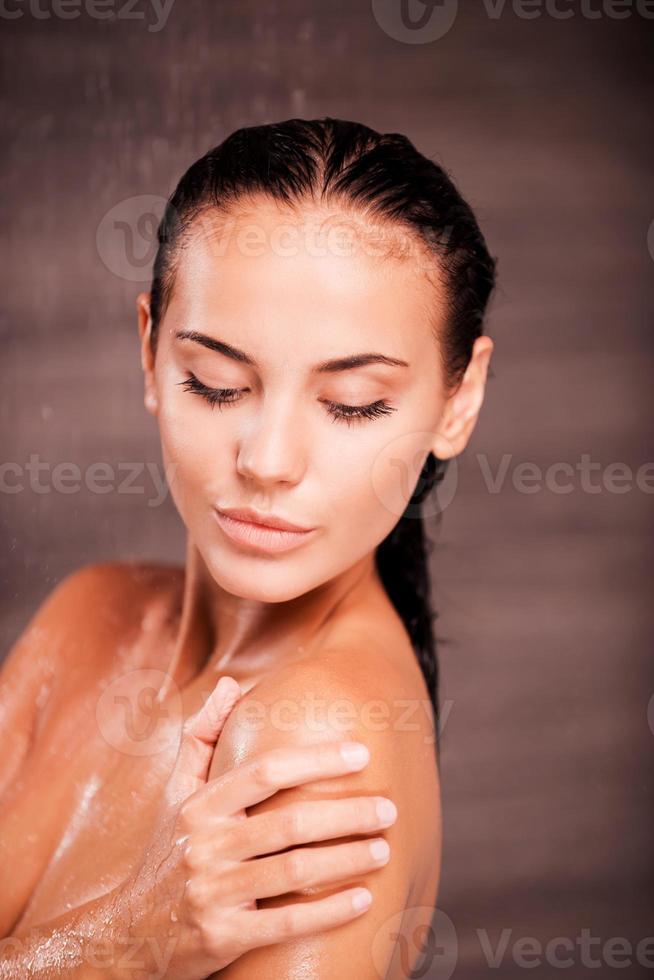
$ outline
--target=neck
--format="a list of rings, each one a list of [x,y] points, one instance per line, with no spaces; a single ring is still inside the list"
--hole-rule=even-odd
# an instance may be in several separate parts
[[[208,684],[214,683],[221,674],[229,674],[237,679],[261,674],[308,649],[332,621],[337,612],[342,613],[360,599],[365,591],[379,584],[373,552],[334,579],[292,600],[274,603],[242,598],[226,591],[214,580],[194,542],[188,537],[184,586],[180,620],[167,679],[159,693],[162,700],[174,685],[181,690],[200,676]]]

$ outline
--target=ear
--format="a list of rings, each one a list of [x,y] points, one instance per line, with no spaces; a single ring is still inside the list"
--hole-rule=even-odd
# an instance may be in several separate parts
[[[475,340],[472,355],[463,378],[459,385],[446,401],[432,447],[434,455],[441,460],[459,455],[467,444],[478,418],[484,398],[488,367],[494,344],[490,337],[484,335]]]
[[[150,294],[143,292],[138,295],[136,302],[138,317],[138,325],[141,348],[141,364],[144,374],[145,387],[144,396],[144,403],[147,410],[152,414],[156,416],[158,412],[158,401],[154,373],[154,356],[151,345],[151,338],[152,322],[150,310]]]

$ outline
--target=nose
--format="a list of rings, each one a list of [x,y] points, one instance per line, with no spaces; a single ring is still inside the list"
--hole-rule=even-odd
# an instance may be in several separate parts
[[[306,462],[303,450],[302,426],[297,411],[293,411],[289,403],[273,409],[270,405],[263,405],[260,412],[241,437],[238,449],[236,468],[239,474],[262,486],[281,482],[294,484],[300,481],[305,471]]]

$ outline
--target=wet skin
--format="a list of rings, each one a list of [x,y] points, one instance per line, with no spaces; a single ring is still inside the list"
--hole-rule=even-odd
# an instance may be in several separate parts
[[[67,579],[36,616],[15,649],[23,663],[2,688],[4,697],[23,708],[10,719],[16,736],[3,754],[4,788],[0,818],[3,863],[14,870],[2,889],[3,935],[25,936],[31,928],[110,890],[134,871],[151,832],[154,815],[177,753],[175,738],[165,747],[165,713],[150,744],[154,754],[130,755],[111,743],[102,711],[106,690],[124,691],[120,680],[132,670],[144,672],[148,685],[165,677],[174,659],[184,587],[184,569],[114,563],[85,568]],[[400,623],[373,577],[310,649],[289,649],[284,666],[272,671],[229,670],[245,693],[238,710],[255,700],[263,718],[271,718],[276,702],[285,701],[282,729],[248,730],[247,718],[235,711],[220,737],[211,768],[210,780],[267,747],[349,737],[365,742],[371,750],[371,763],[361,772],[282,791],[247,810],[250,815],[268,812],[285,802],[371,795],[390,797],[399,809],[395,825],[374,835],[387,838],[392,854],[386,867],[328,886],[258,900],[258,908],[273,908],[354,885],[365,885],[373,893],[373,906],[361,917],[373,920],[358,934],[359,919],[301,941],[253,950],[219,973],[227,977],[248,961],[251,977],[286,968],[287,958],[312,963],[310,976],[335,976],[334,957],[352,957],[349,942],[369,942],[392,915],[406,908],[422,908],[410,930],[427,923],[426,910],[435,904],[440,870],[441,826],[438,775],[424,683]],[[180,668],[164,708],[174,729],[203,703],[219,672]],[[294,726],[290,709],[315,693],[327,703],[352,704],[352,721],[342,709],[331,716],[336,724],[319,726]],[[151,702],[143,702],[143,712],[132,717],[130,730],[143,733],[151,723]],[[408,936],[409,948],[415,956],[419,946]],[[378,703],[388,704],[387,721]]]

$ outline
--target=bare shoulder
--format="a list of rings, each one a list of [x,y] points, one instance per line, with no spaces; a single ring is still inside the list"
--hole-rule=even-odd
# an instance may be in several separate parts
[[[184,573],[182,567],[146,562],[108,561],[81,567],[64,577],[45,600],[39,612],[48,613],[67,611],[71,603],[75,606],[79,615],[78,603],[85,600],[92,601],[94,612],[102,617],[130,609],[148,599],[165,594],[177,587]],[[120,601],[120,610],[115,606]]]
[[[67,610],[71,603],[76,604],[81,599],[95,599],[96,610],[102,613],[107,605],[118,598],[142,598],[144,594],[158,591],[178,581],[184,570],[176,566],[143,562],[117,561],[107,561],[87,565],[72,571],[63,577],[45,598],[33,618],[47,616]]]
[[[35,670],[54,657],[59,665],[73,656],[77,645],[92,636],[96,640],[106,637],[113,641],[127,630],[135,626],[137,617],[141,618],[153,605],[170,609],[173,598],[179,591],[184,572],[180,568],[156,564],[108,561],[81,567],[65,576],[42,601],[0,665],[0,681],[10,682],[18,669]],[[98,646],[86,647],[86,655],[91,659]]]
[[[79,690],[89,689],[90,682],[102,676],[119,646],[127,652],[143,627],[143,618],[155,614],[164,619],[179,589],[183,571],[172,567],[143,563],[105,562],[82,567],[66,575],[45,598],[33,614],[0,665],[0,735],[7,750],[0,780],[0,790],[17,768],[33,741],[39,718],[57,690],[63,691],[68,704]]]
[[[32,669],[44,659],[51,657],[65,658],[73,655],[77,643],[93,636],[96,641],[106,638],[113,641],[140,622],[151,606],[169,606],[183,576],[183,570],[170,566],[142,563],[108,561],[81,567],[65,576],[46,597],[34,613],[9,653],[3,665],[5,672],[13,672],[18,661],[28,660]],[[88,658],[100,649],[97,644],[85,649]]]
[[[307,658],[271,673],[245,694],[226,723],[217,746],[212,776],[263,751],[284,746],[345,739],[365,742],[371,753],[370,763],[359,773],[318,782],[292,790],[296,798],[312,799],[364,793],[391,796],[398,808],[398,821],[386,834],[392,847],[394,839],[398,863],[403,863],[403,880],[408,892],[440,858],[441,834],[440,788],[432,713],[427,692],[411,646],[398,656],[397,645],[391,649],[380,636],[376,642],[372,633],[366,641],[352,634]]]

